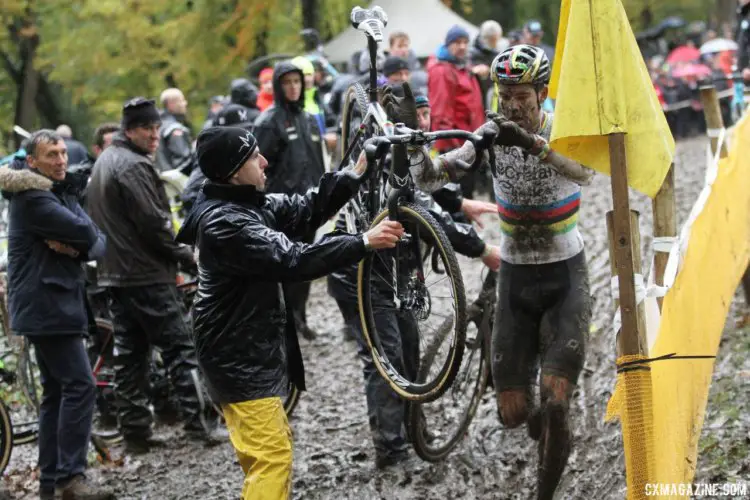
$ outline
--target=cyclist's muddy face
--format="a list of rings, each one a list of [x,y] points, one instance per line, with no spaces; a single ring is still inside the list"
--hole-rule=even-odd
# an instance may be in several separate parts
[[[500,110],[505,117],[518,124],[527,131],[533,133],[538,133],[541,121],[541,104],[547,97],[548,91],[546,87],[538,92],[532,84],[524,84],[522,85],[499,85],[499,92]]]

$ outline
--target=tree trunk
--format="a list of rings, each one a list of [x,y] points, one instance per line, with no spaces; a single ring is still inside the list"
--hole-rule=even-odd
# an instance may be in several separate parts
[[[318,0],[301,0],[303,28],[311,28],[319,31],[319,16],[318,18],[319,10],[319,4]]]
[[[21,80],[17,85],[17,93],[16,110],[14,123],[30,132],[34,127],[34,122],[36,115],[36,107],[35,103],[38,91],[39,75],[38,71],[34,67],[34,60],[39,41],[39,36],[34,33],[29,36],[22,38],[19,45],[19,52],[21,61],[20,76]],[[16,135],[16,146],[20,147],[21,138]]]

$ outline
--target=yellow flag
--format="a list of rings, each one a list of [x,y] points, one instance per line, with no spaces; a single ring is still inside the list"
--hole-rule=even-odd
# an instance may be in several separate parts
[[[552,133],[552,147],[559,152],[602,173],[610,174],[609,148],[607,134],[626,133],[626,148],[628,164],[628,182],[631,187],[651,197],[655,196],[663,182],[674,156],[675,144],[620,0],[562,0],[559,31],[550,94],[557,100]]]

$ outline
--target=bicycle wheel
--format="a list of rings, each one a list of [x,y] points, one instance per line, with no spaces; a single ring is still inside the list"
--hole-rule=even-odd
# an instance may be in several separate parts
[[[445,458],[459,443],[466,433],[473,419],[480,401],[486,390],[490,374],[488,351],[492,328],[492,317],[494,313],[494,307],[487,307],[484,311],[470,319],[467,331],[464,354],[460,370],[450,389],[439,399],[430,403],[410,402],[407,411],[407,430],[417,455],[426,461],[437,462]],[[445,341],[445,336],[436,336],[432,345],[428,346],[428,354],[423,358],[424,364],[420,370],[420,379],[428,376],[430,369],[429,363],[434,359],[431,353],[439,350],[439,343]]]
[[[365,141],[374,136],[377,131],[374,122],[364,122],[368,106],[368,96],[361,84],[355,84],[348,89],[345,95],[342,114],[342,158],[340,169],[348,167],[351,162],[356,162],[363,150]],[[381,174],[383,170],[383,159],[378,169],[371,173],[372,177],[363,181],[359,191],[343,208],[345,216],[347,233],[356,234],[365,231],[369,226],[373,218],[386,205],[384,183]]]
[[[24,337],[22,348],[18,360],[18,379],[24,395],[34,407],[38,416],[40,409],[40,400],[41,388],[38,381],[38,377],[36,371],[36,366],[32,358],[31,351],[31,343]]]
[[[460,269],[454,252],[446,236],[434,218],[422,207],[410,203],[399,206],[398,221],[404,226],[405,235],[393,250],[371,252],[359,265],[358,280],[358,295],[363,334],[370,348],[376,368],[397,394],[407,400],[430,401],[437,399],[449,388],[460,368],[464,347],[466,328],[466,307],[464,289]],[[393,352],[392,346],[382,340],[377,330],[375,314],[396,316],[402,337],[403,353]],[[429,373],[424,377],[418,378],[421,356],[427,354],[433,358],[429,363]],[[373,226],[390,215],[386,209],[375,218]],[[434,352],[427,349],[435,342],[435,337],[442,338]]]
[[[291,417],[292,414],[298,403],[301,393],[294,384],[290,383],[289,386],[289,390],[287,396],[284,401],[284,407],[287,417]]]
[[[0,401],[0,475],[3,474],[9,462],[14,442],[13,428],[9,412],[7,407],[3,401]]]
[[[345,94],[342,110],[342,130],[341,151],[342,159],[346,159],[346,153],[354,141],[355,143],[349,157],[354,159],[358,158],[365,140],[371,137],[371,132],[366,129],[360,130],[363,120],[366,115],[368,106],[368,99],[367,94],[362,86],[358,82],[349,88]]]
[[[20,387],[20,396],[11,403],[10,411],[13,416],[14,426],[13,442],[17,445],[28,444],[36,441],[39,433],[39,420],[41,387],[38,382],[39,378],[36,372],[36,366],[31,355],[31,344],[26,337],[22,337],[22,343],[17,357],[16,372],[17,380]]]
[[[96,417],[97,425],[103,428],[116,428],[117,424],[116,400],[114,392],[115,383],[114,362],[114,328],[111,321],[103,318],[95,318],[96,330],[95,334],[88,337],[87,344],[87,350],[95,380],[96,388],[96,405],[98,413]],[[112,441],[108,436],[105,440]]]

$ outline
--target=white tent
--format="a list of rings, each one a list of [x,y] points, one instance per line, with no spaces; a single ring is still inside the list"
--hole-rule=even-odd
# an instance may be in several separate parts
[[[435,52],[444,41],[446,33],[454,25],[458,25],[466,29],[473,39],[478,32],[478,28],[455,13],[438,0],[375,0],[370,6],[381,6],[388,16],[388,23],[384,31],[384,41],[380,48],[388,49],[388,36],[395,31],[403,31],[410,35],[411,47],[418,57],[427,57]],[[348,29],[336,36],[325,46],[324,50],[329,60],[333,63],[347,62],[355,51],[366,48],[366,38],[363,32],[357,30],[350,25]]]

